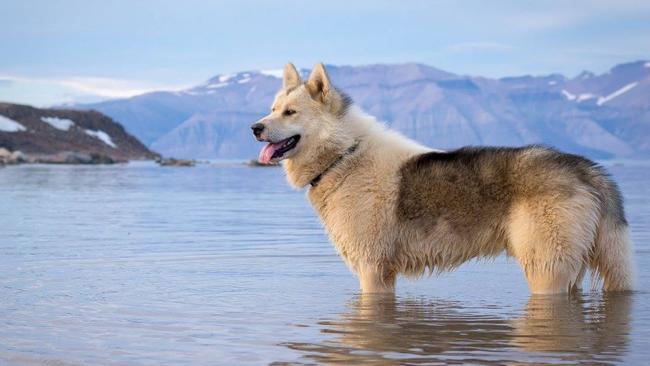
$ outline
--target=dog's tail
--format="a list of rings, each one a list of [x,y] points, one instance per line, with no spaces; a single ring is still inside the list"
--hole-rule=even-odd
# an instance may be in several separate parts
[[[595,275],[594,278],[602,280],[604,291],[629,291],[633,289],[633,275],[632,250],[629,238],[628,225],[625,216],[622,196],[615,182],[614,183],[600,167],[595,169],[599,172],[594,177],[595,187],[601,202],[601,216],[597,228],[595,243],[590,258],[590,265]]]

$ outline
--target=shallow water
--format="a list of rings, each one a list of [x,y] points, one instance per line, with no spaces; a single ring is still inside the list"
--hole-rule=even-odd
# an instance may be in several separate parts
[[[247,168],[234,164],[201,165],[195,168],[163,168],[141,163],[119,166],[19,166],[0,169],[0,365],[55,365],[350,364],[354,362],[375,365],[410,364],[646,364],[650,354],[650,277],[645,269],[650,265],[650,163],[606,164],[623,189],[634,243],[639,291],[630,295],[607,296],[591,290],[572,298],[531,297],[517,264],[502,257],[493,261],[469,263],[452,273],[416,281],[400,280],[395,298],[359,297],[356,280],[340,261],[302,192],[289,190],[280,168]]]

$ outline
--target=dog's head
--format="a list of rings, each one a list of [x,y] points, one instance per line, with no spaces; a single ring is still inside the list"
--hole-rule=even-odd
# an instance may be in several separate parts
[[[291,64],[285,65],[283,80],[283,88],[277,93],[271,108],[271,113],[254,123],[251,127],[257,140],[269,143],[260,151],[259,160],[263,163],[275,162],[285,159],[297,157],[304,153],[305,146],[323,146],[335,132],[340,119],[346,112],[351,103],[350,98],[335,89],[332,85],[323,64],[318,63],[314,68],[307,81],[303,82],[296,68]]]

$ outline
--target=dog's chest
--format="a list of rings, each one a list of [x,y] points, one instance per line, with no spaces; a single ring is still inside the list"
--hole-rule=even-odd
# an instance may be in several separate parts
[[[353,176],[348,178],[344,184],[330,190],[318,188],[328,188],[318,186],[311,189],[308,195],[309,199],[324,225],[332,241],[343,256],[360,248],[365,248],[376,243],[385,241],[386,231],[391,231],[395,223],[395,214],[396,192],[388,186],[388,180],[374,184],[368,184],[368,177]]]

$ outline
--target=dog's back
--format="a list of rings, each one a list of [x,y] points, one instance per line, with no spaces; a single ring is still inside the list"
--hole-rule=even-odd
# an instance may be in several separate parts
[[[403,261],[398,262],[401,272],[417,275],[427,268],[431,270],[443,270],[452,268],[471,258],[497,255],[504,250],[520,261],[533,291],[543,293],[567,291],[574,285],[578,288],[587,267],[594,269],[604,280],[604,287],[609,290],[631,289],[630,250],[620,192],[601,167],[585,158],[538,146],[529,146],[520,148],[466,148],[444,153],[432,152],[415,156],[403,165],[400,171],[401,178],[396,216],[403,227],[403,241],[400,245],[404,250]],[[410,251],[422,251],[419,255]]]

